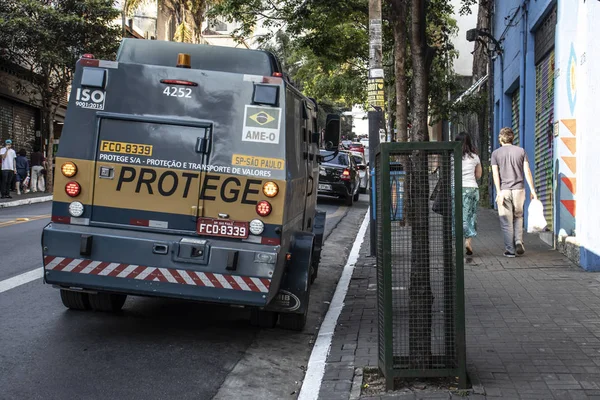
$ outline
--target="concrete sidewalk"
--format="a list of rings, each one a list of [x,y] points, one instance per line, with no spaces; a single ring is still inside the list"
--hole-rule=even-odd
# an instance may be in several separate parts
[[[17,196],[16,192],[11,192],[12,199],[0,199],[0,208],[19,206],[36,203],[51,201],[53,197],[51,193],[42,192],[30,193],[18,195]]]
[[[497,214],[493,210],[481,209],[479,213],[479,234],[474,243],[475,255],[466,259],[465,274],[467,340],[467,357],[469,374],[474,382],[474,389],[467,399],[600,399],[600,275],[585,272],[573,264],[558,252],[549,248],[534,235],[525,237],[526,255],[508,260],[502,256],[503,246]],[[359,398],[360,368],[377,366],[377,319],[375,258],[368,257],[369,243],[367,237],[361,250],[359,261],[356,265],[342,312],[338,321],[320,389],[319,399],[328,400]],[[449,392],[418,387],[419,389],[383,394],[361,399],[436,399],[463,398]]]

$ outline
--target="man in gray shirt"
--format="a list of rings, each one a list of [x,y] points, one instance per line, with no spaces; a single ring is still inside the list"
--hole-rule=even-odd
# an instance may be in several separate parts
[[[501,146],[492,153],[491,160],[493,178],[497,194],[496,198],[501,226],[503,232],[505,248],[504,257],[515,257],[515,253],[521,255],[525,252],[523,241],[523,219],[525,196],[524,180],[526,180],[530,190],[532,199],[537,199],[530,167],[526,152],[523,148],[513,145],[514,134],[511,128],[505,127],[500,130],[499,139]]]

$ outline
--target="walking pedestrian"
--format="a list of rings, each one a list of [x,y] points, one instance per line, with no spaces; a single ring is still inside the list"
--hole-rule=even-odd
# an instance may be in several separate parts
[[[12,140],[9,139],[5,141],[5,146],[0,149],[0,156],[2,160],[2,184],[0,192],[1,192],[1,198],[12,198],[10,195],[10,188],[16,169],[15,161],[16,157],[16,153],[12,148]]]
[[[462,193],[463,215],[463,232],[465,240],[466,255],[473,255],[472,238],[476,236],[477,210],[480,197],[477,180],[481,178],[482,174],[482,168],[480,159],[468,133],[462,132],[456,136],[455,141],[462,141]]]
[[[504,241],[505,248],[504,257],[515,257],[515,253],[522,256],[525,251],[523,240],[523,220],[525,196],[525,190],[524,181],[526,181],[531,193],[531,199],[537,199],[530,167],[527,155],[523,148],[513,145],[514,134],[511,128],[505,127],[500,130],[499,139],[501,146],[492,153],[491,161],[494,184],[496,189],[496,200]]]
[[[33,153],[31,155],[31,179],[30,186],[32,192],[43,191],[45,190],[45,186],[44,177],[42,172],[44,168],[44,154],[40,151],[40,147],[36,146]]]
[[[16,187],[17,195],[21,195],[21,189],[25,193],[26,188],[23,186],[26,180],[29,175],[29,161],[26,156],[26,149],[20,149],[16,158],[16,172],[17,182]]]

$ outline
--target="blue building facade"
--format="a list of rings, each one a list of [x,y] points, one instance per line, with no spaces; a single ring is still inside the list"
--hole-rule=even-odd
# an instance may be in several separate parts
[[[492,34],[502,45],[502,54],[496,56],[494,63],[494,121],[492,143],[493,149],[499,148],[498,133],[502,127],[511,126],[517,135],[516,143],[525,149],[532,167],[537,195],[543,203],[549,230],[540,236],[550,245],[563,250],[586,270],[600,270],[600,211],[595,200],[600,194],[600,169],[597,164],[600,159],[600,136],[596,127],[600,109],[597,105],[600,81],[592,60],[600,62],[600,47],[593,41],[600,36],[600,26],[596,18],[600,17],[600,1],[580,0],[495,0],[492,18]]]

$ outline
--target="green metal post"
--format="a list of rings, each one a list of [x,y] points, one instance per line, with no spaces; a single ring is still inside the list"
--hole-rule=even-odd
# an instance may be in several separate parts
[[[381,196],[379,201],[381,201],[381,211],[378,216],[382,228],[383,270],[384,310],[385,366],[385,370],[386,390],[394,390],[393,355],[393,315],[392,292],[392,270],[391,266],[392,262],[391,246],[391,218],[390,167],[390,148],[388,144],[382,144],[380,147],[380,161],[381,185],[377,188]]]
[[[456,345],[458,368],[459,388],[467,388],[466,351],[466,341],[464,279],[464,259],[463,236],[463,226],[462,222],[463,218],[462,189],[462,154],[460,142],[456,142],[454,148],[454,177],[455,189],[454,193],[455,203],[455,228],[456,250],[456,303],[455,307]]]

